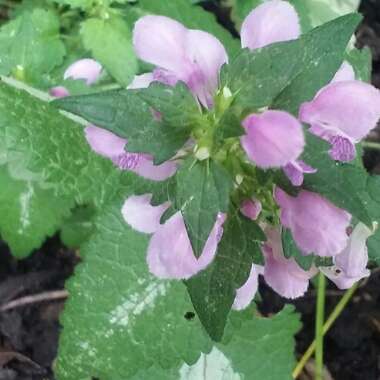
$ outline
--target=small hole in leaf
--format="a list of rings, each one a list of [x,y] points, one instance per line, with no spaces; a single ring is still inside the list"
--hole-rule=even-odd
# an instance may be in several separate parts
[[[195,313],[193,312],[186,312],[184,316],[185,319],[189,321],[193,320],[195,317]]]

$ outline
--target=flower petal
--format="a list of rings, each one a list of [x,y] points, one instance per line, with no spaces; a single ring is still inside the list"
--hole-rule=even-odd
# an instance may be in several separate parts
[[[334,267],[319,267],[320,271],[335,284],[338,288],[343,290],[351,288],[356,282],[364,278],[369,277],[370,273],[369,269],[364,269],[362,273],[358,274],[355,278],[347,275],[337,267],[333,266]]]
[[[252,265],[250,274],[248,279],[245,284],[236,291],[236,296],[232,308],[236,310],[242,310],[249,306],[249,305],[254,298],[258,289],[258,278],[259,274],[263,275],[264,271],[264,267],[259,265]]]
[[[119,137],[111,132],[101,128],[91,125],[85,128],[85,136],[92,149],[97,153],[105,157],[112,159],[121,155],[125,153],[124,149],[127,142],[127,140]]]
[[[170,86],[175,86],[177,83],[179,79],[174,73],[163,69],[157,68],[153,71],[153,80],[164,84]]]
[[[189,30],[187,34],[186,45],[186,55],[189,61],[192,62],[193,68],[191,75],[187,78],[186,82],[189,87],[198,98],[201,103],[206,107],[211,107],[213,102],[213,97],[218,87],[220,70],[223,65],[228,62],[228,57],[224,47],[219,40],[210,34],[199,30]]]
[[[154,165],[152,156],[146,155],[140,155],[140,160],[136,166],[133,170],[139,175],[146,178],[156,181],[161,181],[165,180],[170,177],[176,172],[177,168],[177,164],[173,161],[169,161],[165,162],[160,165]]]
[[[329,150],[329,154],[331,158],[338,161],[347,162],[351,161],[355,158],[356,154],[356,149],[354,143],[348,138],[341,136],[338,135],[330,137],[329,141],[333,147]]]
[[[354,81],[355,79],[355,72],[352,66],[346,61],[344,61],[337,73],[335,75],[331,82],[332,83],[336,82],[349,81]]]
[[[275,199],[281,208],[281,223],[291,230],[294,240],[303,253],[308,254],[314,253],[320,256],[334,256],[340,253],[346,246],[348,239],[346,230],[350,223],[351,215],[345,211],[338,208],[318,194],[302,190],[297,197],[292,197],[286,194],[284,191],[277,187],[275,191]]]
[[[241,34],[242,48],[256,49],[277,42],[297,39],[301,33],[301,29],[298,15],[294,7],[286,1],[272,0],[264,3],[255,8],[246,18],[242,25]]]
[[[283,169],[284,172],[294,186],[301,186],[303,182],[304,178],[304,173],[310,174],[318,172],[317,171],[317,169],[315,169],[300,160],[289,163]]]
[[[243,122],[246,133],[241,139],[241,143],[249,158],[262,168],[278,167],[282,167],[295,160],[299,157],[303,150],[305,143],[302,126],[296,118],[286,112],[280,111],[274,111],[270,110],[260,114],[250,114]]]
[[[122,208],[122,214],[124,219],[131,227],[137,231],[144,233],[150,234],[156,232],[160,225],[160,221],[161,217],[166,210],[169,206],[169,203],[165,203],[161,205],[157,206],[152,206],[150,203],[152,196],[151,194],[147,194],[143,195],[137,196],[132,196],[127,199],[124,204]]]
[[[141,18],[135,23],[133,34],[133,42],[135,51],[138,57],[143,60],[157,66],[175,73],[180,73],[184,70],[186,70],[185,49],[187,29],[181,23],[164,16],[157,16],[149,15]]]
[[[322,89],[312,101],[302,105],[300,109],[300,120],[311,125],[311,132],[323,138],[328,138],[336,135],[346,137],[354,142],[358,142],[368,134],[376,125],[380,117],[380,92],[374,86],[358,81],[344,81],[330,84]],[[328,134],[324,135],[325,130]]]
[[[80,79],[85,80],[87,85],[90,85],[97,81],[100,76],[102,70],[102,66],[96,61],[92,59],[82,59],[75,62],[68,67],[64,74],[64,80],[71,78],[75,80]]]
[[[205,245],[205,247],[199,259],[195,258],[187,232],[181,212],[177,212],[162,225],[157,230],[152,237],[149,244],[148,251],[147,260],[150,272],[160,278],[175,279],[188,279],[209,265],[215,256],[217,245],[221,237],[222,231],[222,225],[226,216],[218,217],[213,229]]]
[[[243,215],[250,219],[255,220],[257,219],[262,210],[262,206],[261,202],[253,198],[251,199],[245,200],[242,204],[240,209]]]
[[[128,86],[127,88],[130,89],[136,89],[147,88],[153,82],[154,78],[154,77],[153,73],[147,73],[140,75],[136,75],[132,81]]]
[[[61,98],[66,97],[70,95],[69,91],[64,87],[62,86],[58,86],[54,87],[49,90],[49,94],[54,97],[59,98]]]
[[[346,247],[340,254],[335,257],[335,264],[347,275],[352,277],[356,277],[360,276],[364,273],[367,273],[366,269],[368,262],[368,252],[366,244],[367,239],[371,236],[373,232],[365,225],[362,223],[358,223],[349,238],[348,243]]]
[[[266,231],[267,233],[268,241],[264,244],[263,251],[265,258],[264,276],[266,283],[280,295],[286,298],[293,299],[302,296],[307,290],[309,285],[309,281],[316,273],[315,267],[308,271],[303,270],[295,261],[294,258],[286,259],[283,252],[280,229],[272,229]]]

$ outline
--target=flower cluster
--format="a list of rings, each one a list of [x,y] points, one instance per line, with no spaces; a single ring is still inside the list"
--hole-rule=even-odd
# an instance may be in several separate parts
[[[279,223],[264,212],[265,204],[259,188],[251,188],[251,194],[241,201],[241,213],[250,219],[256,220],[265,232],[267,240],[261,248],[265,261],[264,266],[253,264],[248,281],[237,292],[234,308],[241,309],[248,305],[256,293],[259,274],[279,294],[288,298],[295,298],[304,294],[312,277],[320,270],[340,288],[349,288],[359,279],[369,276],[366,242],[372,231],[362,223],[354,223],[350,214],[316,193],[301,189],[296,197],[289,195],[278,186],[272,185],[270,191],[274,214],[279,212]],[[311,133],[332,145],[329,153],[332,160],[344,162],[352,161],[356,155],[355,147],[376,125],[380,117],[380,92],[372,86],[355,79],[355,73],[349,62],[345,62],[330,83],[319,91],[312,100],[301,105],[298,118],[280,109],[266,109],[246,116],[242,121],[244,133],[239,142],[243,162],[264,170],[271,169],[282,170],[295,187],[302,186],[305,173],[312,175],[318,170],[300,159],[305,147],[305,134]],[[136,76],[129,89],[147,88],[152,82],[160,82],[173,87],[179,81],[185,83],[199,105],[199,113],[213,112],[222,97],[224,101],[231,96],[228,88],[220,88],[220,72],[223,65],[228,63],[228,56],[223,46],[214,36],[199,30],[190,30],[175,20],[161,16],[145,16],[136,22],[133,34],[134,49],[140,59],[155,66],[153,72]],[[195,257],[181,211],[177,212],[164,223],[160,223],[161,217],[170,206],[170,202],[157,206],[151,206],[151,194],[128,197],[121,211],[126,222],[137,231],[152,235],[148,247],[147,260],[150,272],[161,278],[188,279],[208,266],[213,260],[223,233],[223,226],[229,215],[219,213],[200,257]],[[298,15],[292,5],[285,1],[273,0],[260,5],[251,12],[242,24],[241,35],[242,48],[253,50],[278,42],[297,39],[301,33]],[[95,152],[109,158],[122,170],[131,170],[148,179],[162,181],[174,175],[182,162],[179,156],[158,166],[153,165],[153,156],[128,152],[128,141],[95,126],[87,126],[86,138]],[[332,258],[333,265],[316,268],[315,264],[308,270],[301,269],[294,258],[286,258],[283,251],[281,233],[284,228],[289,229],[301,254]],[[103,69],[93,60],[81,60],[68,68],[64,78],[84,79],[89,85],[96,81]],[[211,157],[209,148],[200,144],[195,137],[188,145],[187,150],[195,153],[195,159],[203,160]],[[51,93],[56,96],[66,96],[69,92],[63,88],[54,88]],[[237,178],[237,187],[243,181]],[[307,133],[302,123],[309,127]]]

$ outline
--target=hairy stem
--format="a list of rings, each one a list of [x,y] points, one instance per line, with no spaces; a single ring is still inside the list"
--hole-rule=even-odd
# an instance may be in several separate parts
[[[357,282],[353,287],[347,290],[339,302],[335,307],[332,313],[331,313],[323,327],[323,336],[327,333],[333,324],[340,315],[359,286]],[[293,379],[297,379],[301,373],[304,367],[313,354],[315,350],[316,346],[316,341],[314,340],[302,357],[297,364],[297,365],[292,374]]]
[[[363,141],[362,144],[363,148],[367,149],[380,150],[380,143],[367,141]]]
[[[319,274],[318,282],[317,303],[316,313],[315,336],[316,345],[315,354],[316,369],[315,372],[315,380],[323,380],[323,328],[325,312],[325,296],[326,282],[325,277],[321,271]]]

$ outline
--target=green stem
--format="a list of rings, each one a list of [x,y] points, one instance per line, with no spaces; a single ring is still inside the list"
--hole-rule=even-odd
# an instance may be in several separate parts
[[[367,149],[380,150],[380,143],[367,141],[363,141],[362,144],[363,148]]]
[[[315,336],[316,345],[315,354],[316,371],[315,369],[315,380],[323,380],[323,329],[325,310],[325,296],[326,282],[325,277],[321,271],[319,274],[318,282],[317,303],[316,315]]]
[[[353,287],[347,290],[339,302],[335,307],[332,313],[331,313],[323,327],[323,335],[325,335],[342,312],[349,301],[358,287],[358,282]],[[313,354],[315,350],[316,346],[316,341],[314,340],[302,357],[297,364],[297,365],[292,374],[293,379],[297,379],[297,378],[301,373],[304,367]]]

